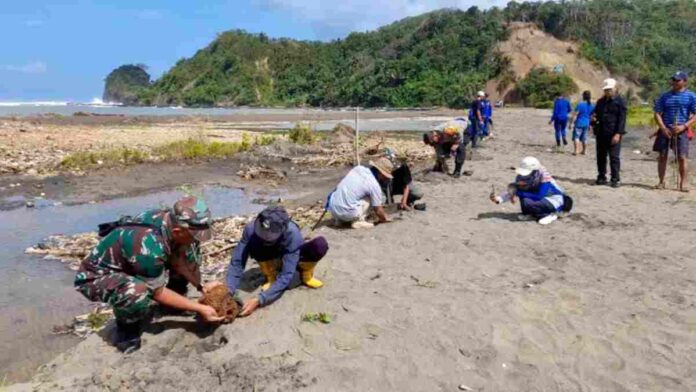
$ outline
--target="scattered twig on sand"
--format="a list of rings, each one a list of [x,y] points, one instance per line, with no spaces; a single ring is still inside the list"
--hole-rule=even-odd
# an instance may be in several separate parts
[[[411,275],[410,278],[415,281],[417,286],[421,287],[430,288],[436,288],[438,284],[436,282],[429,280],[421,280],[415,276]]]
[[[215,280],[223,275],[229,262],[228,252],[236,246],[246,224],[254,219],[253,215],[247,216],[236,216],[218,219],[213,224],[214,239],[203,244],[203,259],[201,263],[201,274],[205,280]],[[99,238],[96,232],[66,236],[52,236],[33,247],[26,249],[26,253],[43,255],[48,259],[57,259],[67,264],[70,269],[77,270],[82,260],[98,243]],[[313,205],[288,209],[288,212],[296,223],[302,228],[309,228],[324,211],[322,203]]]

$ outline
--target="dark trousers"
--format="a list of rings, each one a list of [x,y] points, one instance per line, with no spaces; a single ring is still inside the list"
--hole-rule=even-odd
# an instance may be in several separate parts
[[[611,144],[612,136],[601,135],[597,137],[596,143],[598,175],[597,178],[601,180],[606,180],[607,164],[607,156],[609,156],[611,175],[611,182],[620,182],[620,158],[621,144],[620,142],[614,145]]]
[[[483,137],[483,130],[484,124],[479,122],[478,120],[471,120],[468,129],[469,136],[473,147],[477,147],[477,142],[479,138]]]
[[[300,261],[309,262],[317,262],[323,258],[327,252],[329,247],[326,239],[322,236],[319,236],[304,243],[300,248]]]
[[[434,171],[444,172],[445,160],[451,156],[451,149],[453,145],[450,143],[445,143],[443,144],[439,144],[434,146],[437,158],[436,164],[433,170]],[[459,144],[457,150],[455,154],[455,165],[463,165],[466,158],[466,150],[465,148],[466,144],[463,139]]]
[[[555,135],[557,146],[561,146],[561,141],[565,141],[564,142],[565,145],[566,137],[566,132],[568,121],[568,119],[556,119],[554,121]]]
[[[549,201],[545,199],[538,200],[538,201],[524,198],[520,200],[521,207],[523,215],[529,215],[539,219],[556,212],[556,208]]]

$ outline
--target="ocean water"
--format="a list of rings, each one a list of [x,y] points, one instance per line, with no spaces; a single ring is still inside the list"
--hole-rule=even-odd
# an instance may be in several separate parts
[[[315,129],[321,131],[332,130],[339,122],[355,126],[355,108],[336,109],[296,108],[291,109],[279,108],[251,108],[247,107],[231,108],[191,108],[169,107],[137,107],[119,106],[95,101],[90,103],[50,102],[0,102],[0,117],[25,117],[45,115],[53,115],[70,116],[78,112],[84,112],[102,115],[153,116],[205,116],[209,117],[243,115],[300,115]],[[359,131],[422,131],[429,130],[446,121],[451,120],[451,117],[418,116],[414,117],[412,112],[408,117],[402,116],[396,110],[391,118],[367,119],[359,119]],[[295,122],[285,121],[235,121],[231,119],[230,125],[237,129],[252,130],[281,130],[290,129],[295,126]],[[329,120],[317,120],[320,113],[339,113],[339,119]],[[383,112],[387,109],[371,109],[360,112]]]
[[[0,117],[11,116],[16,116],[20,117],[53,114],[65,116],[71,116],[77,112],[85,112],[104,115],[153,116],[210,116],[256,114],[294,114],[300,112],[324,112],[320,109],[251,108],[247,107],[231,108],[194,108],[172,107],[137,107],[123,106],[111,103],[105,103],[96,99],[88,103],[80,103],[60,101],[14,102],[0,102]],[[339,108],[333,111],[343,111]],[[346,109],[345,111],[352,111],[352,109]]]

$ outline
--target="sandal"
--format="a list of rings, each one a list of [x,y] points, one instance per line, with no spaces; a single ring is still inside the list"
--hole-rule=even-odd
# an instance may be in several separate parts
[[[653,187],[654,190],[662,190],[666,189],[666,187],[665,183],[660,183],[654,186]]]
[[[690,192],[689,188],[682,188],[680,189],[679,190],[679,191],[684,193],[688,193]]]

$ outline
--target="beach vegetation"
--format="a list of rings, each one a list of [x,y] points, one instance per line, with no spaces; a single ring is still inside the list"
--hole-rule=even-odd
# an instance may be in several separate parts
[[[88,314],[87,319],[87,325],[93,330],[99,330],[104,327],[111,318],[112,317],[111,313],[95,311]]]
[[[631,106],[628,111],[627,118],[627,127],[656,127],[657,125],[654,119],[654,112],[650,106]]]
[[[179,140],[156,146],[150,150],[135,149],[123,147],[94,151],[83,151],[70,154],[63,159],[60,164],[61,168],[71,170],[82,170],[91,168],[123,166],[142,163],[150,161],[168,161],[202,159],[224,159],[233,157],[237,153],[251,150],[255,145],[268,145],[273,143],[278,139],[271,135],[261,135],[253,137],[248,133],[242,133],[242,140],[232,142],[210,141],[203,137],[195,137]]]
[[[578,92],[578,87],[570,76],[563,73],[557,73],[544,68],[535,68],[530,71],[528,75],[517,84],[517,91],[525,105],[538,108],[549,108],[553,106],[553,101],[559,94],[567,95]]]
[[[70,154],[61,161],[60,166],[65,169],[81,169],[93,167],[111,167],[115,166],[137,164],[145,162],[150,158],[149,154],[145,151],[124,147],[95,151],[83,151]]]
[[[332,322],[332,318],[330,314],[321,312],[319,313],[306,313],[302,315],[301,320],[303,322],[313,322],[311,323],[319,322],[324,324],[328,324]]]
[[[288,136],[290,141],[297,144],[303,144],[303,145],[315,143],[318,139],[318,135],[316,133],[311,127],[310,125],[302,123],[297,123],[289,132]]]

